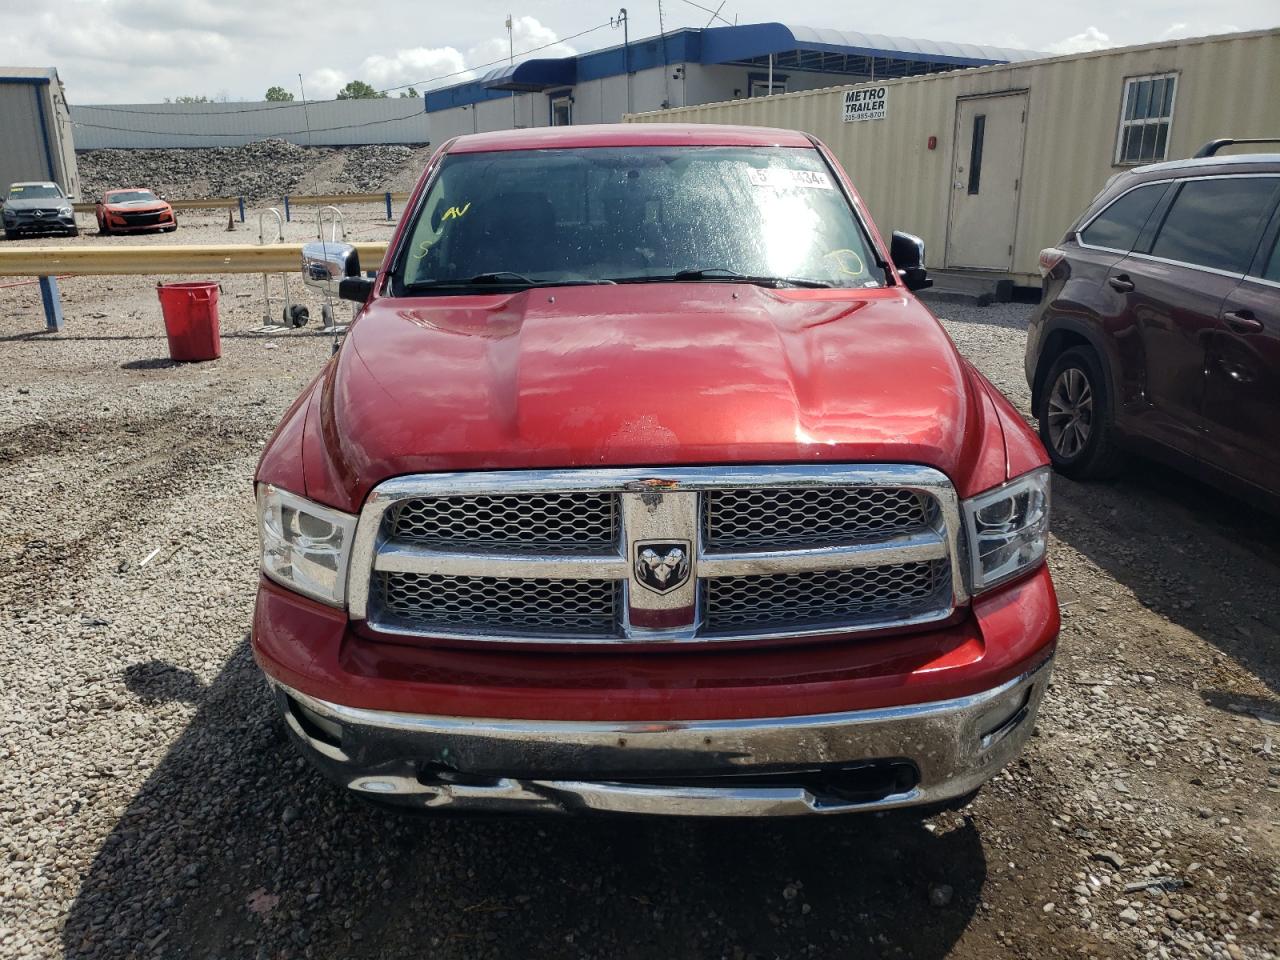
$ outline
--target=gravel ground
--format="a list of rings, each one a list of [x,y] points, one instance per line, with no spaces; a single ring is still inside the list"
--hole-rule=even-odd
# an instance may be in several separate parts
[[[152,278],[66,279],[66,331],[45,336],[34,286],[0,290],[0,619],[0,956],[97,958],[614,957],[999,957],[1098,956],[1272,958],[1278,953],[1280,746],[1276,522],[1163,470],[1138,464],[1119,482],[1084,486],[1057,480],[1052,562],[1066,617],[1057,674],[1029,750],[966,811],[919,823],[901,817],[853,817],[802,823],[404,819],[363,806],[310,772],[276,733],[267,696],[246,644],[257,566],[250,479],[258,453],[284,409],[329,356],[329,341],[310,331],[261,336],[261,279],[224,277],[222,360],[184,367],[168,362]],[[1025,411],[1021,358],[1027,307],[936,306],[960,347]],[[179,241],[224,240],[223,221],[186,217]],[[373,210],[348,214],[357,238],[386,237]]]

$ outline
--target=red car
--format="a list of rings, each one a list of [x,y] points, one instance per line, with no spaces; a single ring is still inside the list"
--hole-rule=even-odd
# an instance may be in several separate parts
[[[1060,617],[1045,558],[1050,496],[1046,453],[1015,409],[965,360],[911,290],[927,284],[920,241],[901,233],[886,247],[845,174],[822,144],[801,133],[744,127],[632,125],[489,133],[450,140],[430,160],[376,279],[363,277],[354,247],[309,243],[302,256],[308,284],[364,305],[339,351],[286,415],[264,453],[256,476],[263,563],[251,640],[292,738],[319,769],[360,796],[418,809],[579,811],[725,816],[819,814],[963,803],[1022,748],[1049,680]]]
[[[149,190],[138,188],[125,188],[116,190],[106,191],[96,204],[95,213],[99,232],[103,234],[126,233],[157,230],[171,232],[177,229],[176,216],[170,204]]]

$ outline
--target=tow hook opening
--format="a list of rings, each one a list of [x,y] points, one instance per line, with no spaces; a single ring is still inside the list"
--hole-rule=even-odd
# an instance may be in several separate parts
[[[986,750],[1001,740],[1017,728],[1028,715],[1030,704],[1034,690],[1034,685],[1029,685],[1015,706],[1009,711],[993,722],[989,717],[984,725],[987,728],[980,733],[981,749]]]
[[[306,735],[313,740],[335,748],[342,748],[342,728],[340,724],[308,708],[292,697],[286,695],[287,706],[292,716]]]
[[[417,781],[424,786],[445,786],[496,787],[501,783],[500,778],[469,774],[443,763],[425,763],[418,768]]]
[[[669,780],[662,778],[642,781],[647,785],[660,786],[770,788],[804,789],[818,800],[820,805],[840,806],[880,802],[890,797],[909,793],[920,784],[920,771],[912,760],[892,758],[847,765],[814,767],[810,769],[759,772]]]

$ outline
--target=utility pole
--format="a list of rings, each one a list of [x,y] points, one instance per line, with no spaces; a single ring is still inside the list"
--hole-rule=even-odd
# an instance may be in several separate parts
[[[514,66],[513,20],[510,12],[507,16],[505,23],[509,38],[509,63]],[[513,90],[511,94],[512,116],[513,129],[518,126],[517,115],[517,110],[516,91]]]
[[[629,29],[627,12],[626,8],[621,8],[618,15],[611,19],[611,25],[615,28],[621,26],[624,32],[624,72],[626,91],[627,113],[634,112],[631,69],[629,51]]]

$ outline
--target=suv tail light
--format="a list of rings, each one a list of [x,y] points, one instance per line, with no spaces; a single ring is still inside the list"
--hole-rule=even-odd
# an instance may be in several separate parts
[[[1066,257],[1065,251],[1052,247],[1041,250],[1038,258],[1039,270],[1043,278],[1047,277],[1060,262]]]

